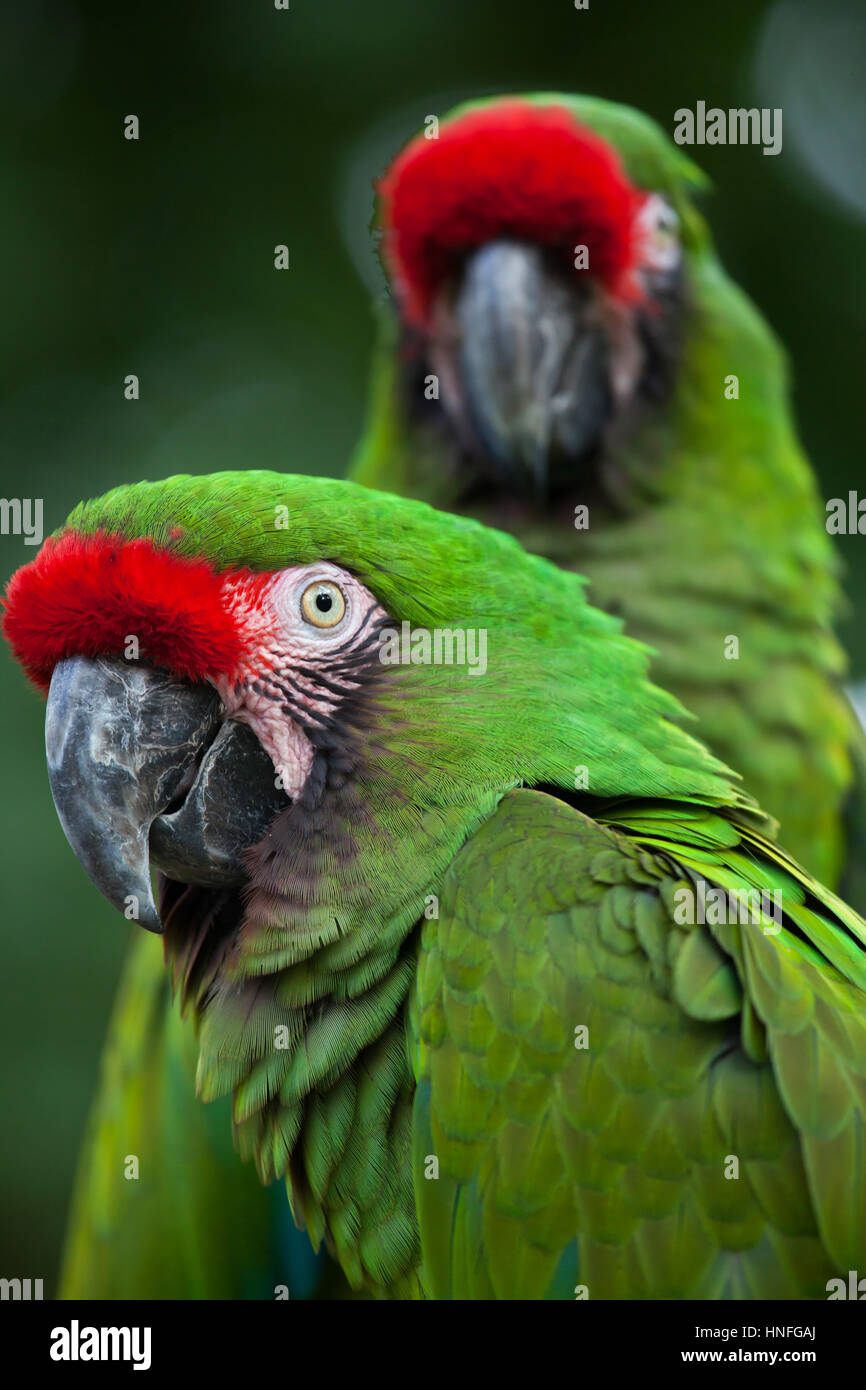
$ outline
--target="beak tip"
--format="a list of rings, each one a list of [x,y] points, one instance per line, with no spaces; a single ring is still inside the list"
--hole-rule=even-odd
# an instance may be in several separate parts
[[[136,894],[127,896],[121,905],[117,900],[113,905],[120,908],[125,918],[135,926],[157,935],[163,935],[164,927],[149,881],[145,886],[141,885]]]
[[[163,935],[164,930],[162,921],[157,910],[154,908],[152,912],[142,916],[138,920],[136,924],[151,933],[159,936]]]

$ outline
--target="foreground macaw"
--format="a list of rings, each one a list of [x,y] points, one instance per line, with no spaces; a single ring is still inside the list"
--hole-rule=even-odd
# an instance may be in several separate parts
[[[866,910],[866,743],[839,685],[846,666],[830,626],[837,597],[832,554],[813,480],[792,426],[783,353],[767,325],[723,270],[690,195],[707,180],[653,122],[633,110],[596,99],[546,94],[460,106],[399,153],[380,184],[381,250],[394,301],[383,309],[368,429],[351,471],[358,481],[464,512],[516,534],[527,547],[587,576],[593,602],[626,618],[627,630],[657,650],[652,676],[699,717],[698,734],[782,824],[782,842],[818,876]]]
[[[295,1217],[336,1256],[351,1285],[388,1297],[487,1298],[817,1297],[866,1261],[863,1136],[866,1113],[866,923],[763,836],[764,817],[727,769],[678,726],[678,702],[648,682],[646,651],[585,600],[582,581],[482,525],[344,482],[260,472],[138,483],[82,505],[10,584],[4,630],[25,670],[47,692],[46,743],[51,788],[67,836],[95,884],[127,917],[163,934],[169,978],[197,1028],[197,1085],[204,1102],[231,1096],[236,1143],[265,1181],[285,1177]],[[114,1140],[115,1185],[129,1149],[134,1113]],[[175,1220],[187,1219],[189,1193],[177,1191]]]

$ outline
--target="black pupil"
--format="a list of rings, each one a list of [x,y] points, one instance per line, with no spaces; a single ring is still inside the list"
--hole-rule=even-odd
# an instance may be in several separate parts
[[[315,602],[318,610],[323,613],[329,612],[333,605],[333,600],[331,595],[325,591],[320,591],[316,596]]]

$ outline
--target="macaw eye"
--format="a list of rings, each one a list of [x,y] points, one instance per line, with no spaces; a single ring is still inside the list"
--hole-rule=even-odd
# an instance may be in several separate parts
[[[647,198],[639,218],[646,240],[645,258],[649,269],[662,272],[672,270],[678,262],[681,254],[679,217],[671,204],[659,194],[652,194]]]
[[[657,236],[675,238],[679,235],[679,218],[673,207],[666,200],[659,198],[655,210],[655,225]]]
[[[332,582],[321,580],[309,584],[301,595],[300,603],[301,613],[304,621],[320,629],[333,628],[341,622],[346,612],[346,600],[340,588]]]

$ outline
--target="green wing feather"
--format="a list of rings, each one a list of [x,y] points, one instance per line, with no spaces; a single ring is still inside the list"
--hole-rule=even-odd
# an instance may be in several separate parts
[[[840,887],[840,892],[845,899],[859,907],[866,903],[866,854],[863,849],[866,844],[866,740],[860,728],[857,736],[852,739],[853,781],[844,810],[845,848],[845,858]],[[851,710],[852,721],[859,723],[857,715]]]
[[[426,923],[411,1017],[416,1075],[414,1172],[425,1268],[432,1295],[447,1298],[573,1298],[577,1289],[602,1298],[826,1298],[826,1282],[866,1260],[866,1008],[866,928],[859,918],[754,831],[699,807],[626,803],[609,807],[601,824],[541,793],[517,790],[459,854],[442,888],[439,920]],[[676,892],[699,878],[738,893],[776,887],[783,891],[784,921],[713,927],[676,923]]]

